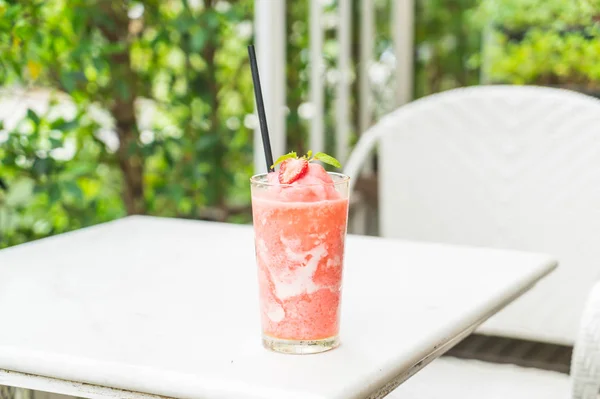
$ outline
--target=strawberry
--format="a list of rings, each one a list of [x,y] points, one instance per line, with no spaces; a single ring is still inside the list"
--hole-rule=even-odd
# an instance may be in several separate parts
[[[308,169],[308,160],[304,158],[289,158],[282,162],[280,167],[279,172],[278,178],[280,183],[285,184],[290,184],[296,181],[307,173]]]
[[[278,176],[279,182],[282,184],[290,184],[296,181],[308,172],[308,163],[314,160],[317,160],[333,166],[337,168],[342,168],[338,160],[324,153],[319,152],[313,155],[312,151],[308,151],[307,155],[299,158],[296,152],[293,152],[280,156],[270,168],[271,171],[276,165],[281,164]]]

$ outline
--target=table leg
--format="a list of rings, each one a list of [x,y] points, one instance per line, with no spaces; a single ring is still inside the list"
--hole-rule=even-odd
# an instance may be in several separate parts
[[[58,394],[47,392],[37,391],[21,388],[12,387],[10,386],[0,385],[0,399],[73,399],[76,397]]]
[[[7,386],[0,385],[0,399],[15,399],[16,388]]]
[[[32,391],[32,398],[30,399],[74,399],[76,398],[72,396],[68,396],[60,394],[46,392],[38,391]]]

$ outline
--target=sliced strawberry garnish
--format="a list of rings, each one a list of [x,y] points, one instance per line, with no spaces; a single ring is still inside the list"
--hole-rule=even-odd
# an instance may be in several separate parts
[[[279,172],[279,182],[282,184],[290,184],[294,182],[306,174],[308,170],[308,160],[304,158],[291,158],[282,162]]]

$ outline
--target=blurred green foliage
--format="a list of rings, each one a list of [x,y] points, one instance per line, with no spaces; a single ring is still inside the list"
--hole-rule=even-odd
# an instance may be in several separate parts
[[[600,0],[574,0],[570,1],[554,0],[492,0],[483,2],[476,14],[491,28],[485,47],[487,79],[493,82],[520,84],[533,84],[565,87],[600,95]]]
[[[416,0],[415,38],[416,46],[415,90],[416,98],[454,88],[478,84],[480,76],[479,69],[479,59],[481,43],[481,27],[477,23],[477,11],[481,0]]]
[[[0,193],[0,246],[6,246],[131,214],[150,214],[190,218],[247,220],[249,196],[244,187],[251,172],[252,131],[244,126],[243,117],[252,112],[253,103],[245,50],[251,35],[240,35],[236,27],[251,20],[253,2],[181,1],[36,0],[0,1],[0,80],[8,97],[16,87],[28,89],[43,88],[50,98],[42,112],[31,109],[11,126],[1,127],[0,174],[9,187],[8,193]]]
[[[252,172],[253,96],[245,46],[252,40],[254,0],[18,0],[0,0],[0,103],[19,109],[18,102],[32,98],[43,98],[20,114],[7,111],[0,120],[0,177],[8,184],[8,191],[0,190],[0,248],[133,214],[149,214],[174,217],[241,222],[250,221],[248,179]],[[468,62],[479,53],[480,34],[471,19],[478,0],[416,0],[416,74],[415,95],[420,96],[458,86],[478,83],[477,64]],[[309,1],[286,1],[288,148],[305,153],[310,119],[300,111],[308,100],[309,58]],[[390,0],[376,0],[376,37],[372,83],[376,101],[375,118],[393,108],[392,84],[394,63],[390,32]],[[336,25],[337,5],[335,0],[325,3],[324,27],[325,89],[327,148],[330,152],[335,142],[334,94],[337,53]],[[352,114],[358,116],[358,89],[360,28],[360,3],[354,0],[352,56],[354,60]],[[359,133],[356,119],[352,128],[355,139]]]
[[[529,28],[533,26],[540,26],[560,30],[575,27],[589,26],[597,19],[600,5],[600,1],[595,0],[483,0],[476,12],[477,19],[481,22],[487,23],[491,22],[495,25],[510,31],[517,31]]]

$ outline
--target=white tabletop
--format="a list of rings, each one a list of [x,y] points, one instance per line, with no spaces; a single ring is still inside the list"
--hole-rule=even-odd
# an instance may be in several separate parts
[[[0,369],[138,392],[182,398],[207,398],[340,399],[376,397],[405,379],[446,350],[490,316],[526,290],[557,266],[554,260],[545,255],[349,236],[347,242],[342,311],[341,347],[319,355],[294,356],[268,352],[261,345],[252,227],[145,217],[132,217],[0,251]],[[9,380],[3,371],[0,382]]]

